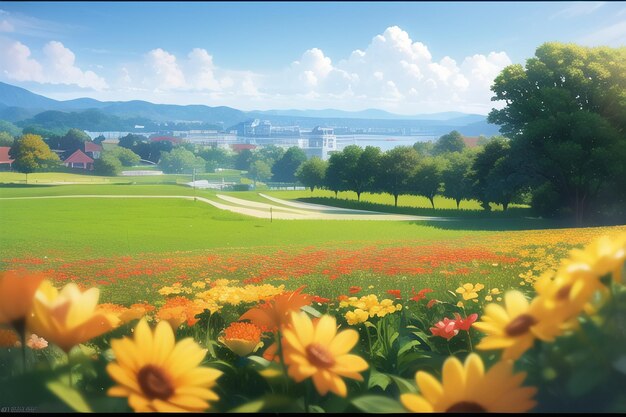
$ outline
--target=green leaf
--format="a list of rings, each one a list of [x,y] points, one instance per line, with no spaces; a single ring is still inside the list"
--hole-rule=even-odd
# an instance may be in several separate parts
[[[415,340],[404,343],[398,352],[398,356],[400,356],[407,352],[412,350],[412,348],[421,344],[421,342],[416,340]]]
[[[254,413],[258,412],[262,410],[265,404],[265,399],[260,399],[246,403],[233,409],[228,411],[232,413]]]
[[[59,398],[70,407],[74,410],[78,412],[93,412],[82,396],[78,391],[73,388],[66,385],[59,381],[51,381],[46,384],[47,388],[55,394]]]
[[[368,383],[368,389],[378,386],[384,391],[391,382],[391,380],[389,376],[383,373],[381,373],[373,369],[369,376]]]
[[[388,375],[398,387],[398,390],[399,388],[401,394],[410,393],[414,394],[417,393],[417,387],[410,381],[406,379],[393,375]]]
[[[247,359],[259,365],[263,368],[266,368],[270,366],[271,364],[271,362],[259,356],[253,355],[252,355],[247,358]]]
[[[352,400],[352,404],[361,411],[368,413],[402,413],[407,412],[399,402],[383,396],[373,395],[366,395]]]
[[[321,313],[317,310],[314,308],[310,306],[303,306],[302,305],[301,310],[306,312],[312,316],[317,318],[321,317]]]

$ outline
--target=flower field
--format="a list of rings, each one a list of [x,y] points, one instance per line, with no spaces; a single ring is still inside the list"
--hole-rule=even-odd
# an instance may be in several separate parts
[[[0,279],[1,392],[18,406],[33,404],[33,394],[42,410],[151,411],[402,412],[406,411],[507,412],[570,410],[623,411],[626,398],[618,388],[626,379],[623,324],[626,292],[620,280],[626,254],[626,227],[538,230],[483,233],[452,239],[403,241],[335,242],[322,246],[226,248],[82,259],[72,256],[2,258],[5,271]]]

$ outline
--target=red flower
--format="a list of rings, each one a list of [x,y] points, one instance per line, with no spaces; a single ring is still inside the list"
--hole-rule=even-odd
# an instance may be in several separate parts
[[[313,302],[322,303],[326,303],[330,301],[330,300],[331,299],[318,296],[313,296],[312,300]]]
[[[361,291],[362,289],[362,287],[358,286],[351,286],[349,289],[349,293],[351,294],[355,294]]]
[[[436,323],[435,327],[431,327],[430,330],[433,335],[442,337],[448,340],[457,335],[459,331],[456,327],[456,322],[448,318],[444,318],[443,320]]]
[[[396,299],[400,299],[402,298],[400,290],[387,290],[386,292],[391,295],[395,297]]]
[[[429,308],[429,309],[435,304],[439,302],[439,300],[435,299],[431,299],[427,304],[427,308]]]
[[[457,313],[454,313],[456,325],[456,329],[467,331],[469,331],[470,328],[473,323],[477,320],[478,316],[479,315],[475,313],[468,316],[464,319]]]
[[[343,301],[348,300],[349,297],[346,295],[339,295],[337,298],[339,302]]]
[[[427,293],[433,292],[433,290],[429,288],[426,288],[421,290],[417,293],[416,294],[413,288],[412,289],[413,297],[412,297],[409,299],[417,302],[423,299],[425,299]]]

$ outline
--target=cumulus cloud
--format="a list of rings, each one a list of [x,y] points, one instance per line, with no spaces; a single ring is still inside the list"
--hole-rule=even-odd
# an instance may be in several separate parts
[[[510,65],[511,61],[505,52],[491,52],[487,55],[477,54],[464,58],[460,65],[448,55],[435,61],[431,52],[425,44],[411,39],[408,33],[397,26],[386,28],[383,34],[376,35],[365,49],[354,50],[349,57],[335,64],[318,47],[307,50],[272,82],[265,85],[263,91],[270,95],[295,93],[331,106],[334,100],[349,99],[353,101],[357,99],[362,106],[374,106],[406,112],[427,110],[436,111],[447,109],[452,101],[459,110],[465,104],[468,111],[485,111],[491,107],[489,89],[494,79],[505,66]]]
[[[61,43],[56,41],[51,41],[44,45],[42,51],[43,55],[41,61],[32,57],[30,48],[18,41],[4,39],[0,44],[0,69],[5,77],[10,80],[23,81],[32,81],[42,83],[75,85],[100,91],[108,87],[105,80],[92,71],[83,71],[75,65],[75,54]]]
[[[12,23],[7,20],[4,20],[0,21],[0,32],[13,32],[15,29],[14,25]]]

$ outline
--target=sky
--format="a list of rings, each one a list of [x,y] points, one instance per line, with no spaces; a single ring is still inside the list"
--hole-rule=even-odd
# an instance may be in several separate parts
[[[222,105],[245,110],[293,109],[337,109],[353,111],[375,108],[406,115],[451,111],[485,114],[499,103],[491,102],[490,84],[505,66],[524,63],[544,41],[572,42],[587,46],[626,46],[626,2],[118,2],[20,2],[0,1],[0,80],[58,100],[88,97],[106,101],[146,100],[154,103]]]

